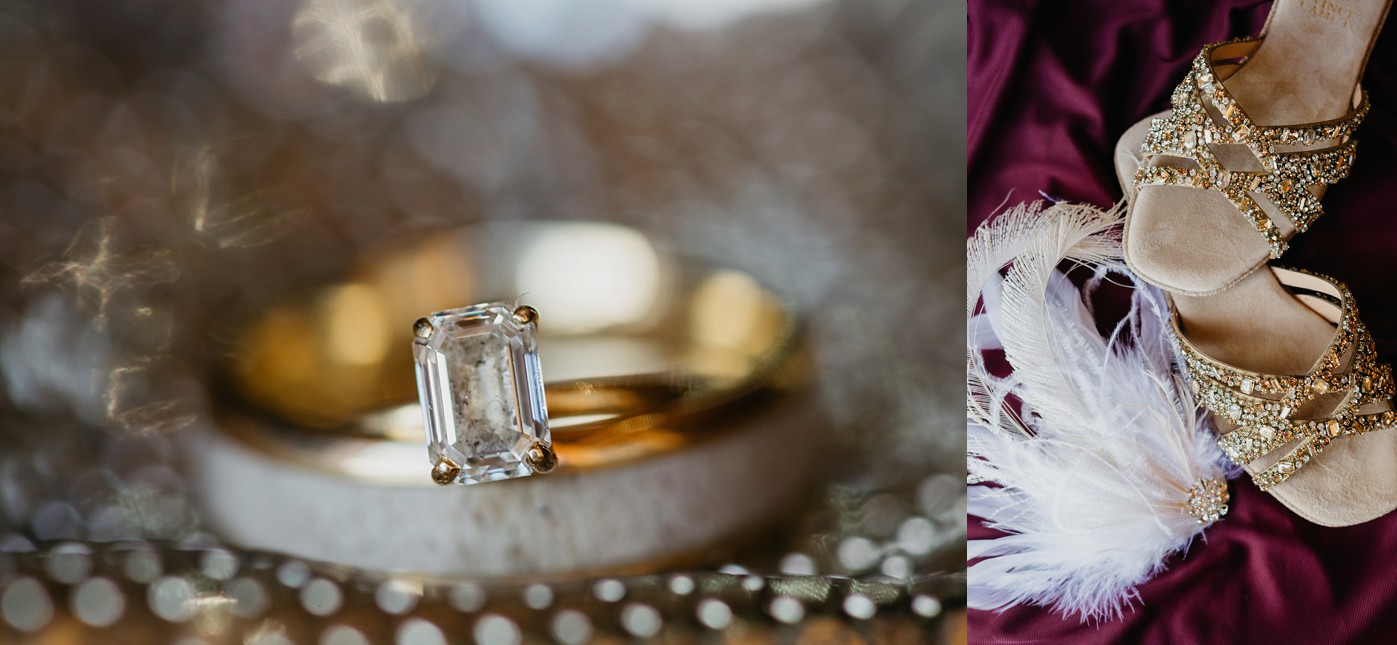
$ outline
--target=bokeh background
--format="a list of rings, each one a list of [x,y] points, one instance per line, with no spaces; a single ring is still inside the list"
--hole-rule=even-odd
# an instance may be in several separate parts
[[[964,4],[907,0],[300,0],[154,1],[0,0],[0,636],[43,643],[101,638],[102,642],[575,642],[653,637],[668,642],[923,642],[944,635],[946,612],[963,602],[964,487],[960,424],[965,142]],[[594,219],[633,225],[685,254],[747,270],[793,299],[808,318],[816,350],[818,401],[834,425],[841,453],[812,507],[782,536],[707,569],[619,579],[507,585],[480,581],[428,589],[363,571],[241,551],[207,530],[185,485],[175,440],[211,419],[210,371],[221,345],[207,334],[232,300],[257,300],[342,277],[357,256],[384,242],[457,223],[511,219]],[[328,600],[343,609],[327,617],[307,610]]]

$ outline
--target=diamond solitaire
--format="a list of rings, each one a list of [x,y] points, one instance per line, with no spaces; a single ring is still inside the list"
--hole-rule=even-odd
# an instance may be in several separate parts
[[[503,303],[489,303],[436,313],[415,322],[413,346],[419,396],[423,412],[433,479],[439,484],[463,483],[470,484],[527,476],[552,470],[557,461],[551,445],[536,339],[537,311],[528,306],[512,307]]]

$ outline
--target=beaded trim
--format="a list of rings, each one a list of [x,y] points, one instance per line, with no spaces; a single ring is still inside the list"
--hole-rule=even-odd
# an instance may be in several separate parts
[[[1253,475],[1253,480],[1262,491],[1282,482],[1322,452],[1335,439],[1393,427],[1397,422],[1397,411],[1358,413],[1362,406],[1389,400],[1397,393],[1390,364],[1378,363],[1374,342],[1359,317],[1350,292],[1345,286],[1328,277],[1300,270],[1286,269],[1325,280],[1337,289],[1342,313],[1332,342],[1313,370],[1303,376],[1279,376],[1251,372],[1208,358],[1191,345],[1180,331],[1177,315],[1173,321],[1173,332],[1179,344],[1192,385],[1204,407],[1230,422],[1236,429],[1219,438],[1218,444],[1233,463],[1247,465],[1294,441],[1299,443],[1271,466]],[[1329,418],[1295,419],[1294,415],[1302,405],[1323,395],[1345,394]]]
[[[1291,126],[1258,126],[1219,80],[1215,65],[1230,58],[1245,58],[1261,43],[1261,39],[1234,39],[1205,46],[1195,59],[1190,70],[1171,96],[1172,111],[1169,116],[1153,120],[1140,152],[1147,160],[1154,156],[1169,156],[1193,160],[1198,168],[1141,165],[1133,179],[1136,188],[1148,185],[1173,185],[1212,190],[1222,193],[1268,242],[1272,259],[1280,257],[1287,248],[1290,235],[1283,234],[1251,194],[1263,194],[1295,225],[1295,232],[1304,232],[1323,212],[1316,190],[1346,177],[1354,160],[1356,142],[1352,136],[1370,108],[1366,91],[1360,93],[1359,103],[1348,115],[1336,120]],[[1261,171],[1231,170],[1222,165],[1212,150],[1212,144],[1245,145],[1260,162]],[[1277,151],[1278,146],[1306,146],[1303,150]],[[1205,101],[1222,116],[1220,120],[1205,107]],[[1233,54],[1238,48],[1245,50],[1240,57]]]

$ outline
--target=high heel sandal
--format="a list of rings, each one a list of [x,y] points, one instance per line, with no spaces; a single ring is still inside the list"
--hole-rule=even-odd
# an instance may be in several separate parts
[[[1346,526],[1371,520],[1397,508],[1397,416],[1393,409],[1394,384],[1391,366],[1377,362],[1374,344],[1346,287],[1331,278],[1279,267],[1265,267],[1221,296],[1200,297],[1176,296],[1175,330],[1189,377],[1200,402],[1213,414],[1220,433],[1219,444],[1230,460],[1243,466],[1254,482],[1300,516],[1323,526]],[[1283,338],[1257,334],[1249,344],[1243,335],[1271,325],[1282,327]],[[1249,325],[1237,325],[1238,315],[1254,317]]]
[[[1326,187],[1347,176],[1354,159],[1354,132],[1368,111],[1368,101],[1358,82],[1391,0],[1354,0],[1330,2],[1330,13],[1311,11],[1299,0],[1277,0],[1261,37],[1217,43],[1204,47],[1171,98],[1172,110],[1133,127],[1126,137],[1140,142],[1139,167],[1130,179],[1135,191],[1125,225],[1124,255],[1138,276],[1170,292],[1203,295],[1220,292],[1283,253],[1293,235],[1305,231],[1323,212],[1320,201]]]

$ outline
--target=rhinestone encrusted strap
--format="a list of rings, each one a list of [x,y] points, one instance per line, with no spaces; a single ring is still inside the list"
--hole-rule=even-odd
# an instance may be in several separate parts
[[[1397,413],[1389,411],[1358,413],[1364,406],[1389,400],[1397,393],[1390,365],[1378,362],[1374,342],[1359,317],[1348,288],[1327,277],[1298,270],[1290,270],[1324,280],[1337,289],[1342,313],[1332,342],[1313,370],[1302,376],[1277,376],[1246,371],[1207,357],[1191,345],[1180,331],[1176,316],[1173,328],[1191,381],[1200,401],[1209,411],[1229,421],[1236,428],[1217,440],[1224,453],[1235,463],[1248,465],[1293,442],[1294,446],[1271,465],[1252,477],[1262,491],[1282,482],[1322,452],[1335,439],[1389,428],[1397,423]],[[1328,417],[1300,419],[1294,417],[1303,404],[1331,393],[1343,397]]]
[[[1262,194],[1295,225],[1295,232],[1304,232],[1323,213],[1317,190],[1346,177],[1352,164],[1356,143],[1352,136],[1370,108],[1366,92],[1359,92],[1360,100],[1351,112],[1338,120],[1290,126],[1258,126],[1223,85],[1216,67],[1226,59],[1245,59],[1260,43],[1261,39],[1238,39],[1207,45],[1195,59],[1189,72],[1171,96],[1172,112],[1167,118],[1153,119],[1141,151],[1147,162],[1137,170],[1134,181],[1135,188],[1150,185],[1177,185],[1221,192],[1269,243],[1271,258],[1279,258],[1287,248],[1290,235],[1283,234],[1252,195]],[[1245,145],[1260,163],[1260,170],[1231,170],[1219,162],[1212,145]],[[1192,160],[1198,167],[1188,168],[1147,163],[1154,156],[1168,156]],[[1241,64],[1226,63],[1232,69]]]

